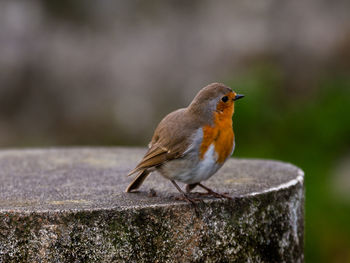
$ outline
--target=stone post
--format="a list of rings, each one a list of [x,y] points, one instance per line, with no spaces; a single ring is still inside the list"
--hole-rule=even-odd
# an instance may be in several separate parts
[[[150,175],[138,193],[124,193],[125,188],[132,178],[126,176],[144,154],[145,149],[129,148],[73,148],[69,149],[0,150],[0,262],[187,262],[303,262],[304,201],[303,172],[293,165],[276,161],[233,159],[229,160],[220,171],[204,184],[220,192],[227,192],[233,197],[233,201],[207,197],[203,198],[204,202],[198,204],[196,210],[192,205],[175,199],[180,195],[170,182],[155,173]]]

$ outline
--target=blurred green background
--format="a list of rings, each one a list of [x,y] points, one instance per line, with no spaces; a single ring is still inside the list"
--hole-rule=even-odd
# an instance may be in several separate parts
[[[281,87],[286,84],[283,79],[283,74],[278,67],[264,64],[258,66],[250,72],[230,82],[232,87],[243,88],[248,91],[246,99],[236,106],[235,125],[237,146],[235,156],[240,157],[269,158],[281,160],[293,163],[302,168],[305,173],[306,201],[305,207],[306,213],[305,233],[306,237],[306,262],[350,262],[350,190],[349,186],[350,176],[350,157],[349,153],[350,145],[350,76],[339,71],[327,73],[316,81],[317,91],[311,94],[300,92],[285,93]]]
[[[296,164],[305,171],[306,198],[305,249],[306,262],[350,262],[350,4],[348,0],[326,1],[309,0],[303,1],[183,1],[87,1],[3,0],[0,4],[0,147],[35,147],[85,145],[111,146],[122,145],[146,146],[157,123],[170,111],[188,104],[200,88],[212,82],[223,82],[247,97],[237,103],[234,124],[237,147],[233,157],[278,159]]]

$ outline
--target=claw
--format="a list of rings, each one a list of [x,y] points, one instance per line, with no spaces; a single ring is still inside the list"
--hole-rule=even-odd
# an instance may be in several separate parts
[[[211,195],[217,198],[225,198],[231,200],[233,200],[233,198],[226,193],[218,193],[209,188],[205,186],[200,183],[198,183],[198,187],[199,186],[206,190],[207,192],[208,193],[203,193],[203,195]]]
[[[175,197],[176,200],[187,201],[194,205],[195,205],[199,202],[201,203],[204,201],[201,199],[188,197],[190,196],[186,194],[187,195],[183,195],[181,196]]]

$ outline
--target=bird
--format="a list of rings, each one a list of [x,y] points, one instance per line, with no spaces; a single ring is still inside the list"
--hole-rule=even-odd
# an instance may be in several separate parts
[[[218,171],[232,154],[235,148],[235,137],[232,124],[232,119],[234,112],[234,106],[236,101],[244,97],[244,95],[238,94],[224,84],[220,83],[212,83],[201,89],[187,107],[179,109],[170,113],[163,118],[158,125],[155,130],[147,151],[142,159],[133,170],[130,171],[128,175],[137,174],[124,192],[135,192],[141,185],[149,174],[156,171],[171,182],[177,189],[182,194],[182,198],[194,204],[198,200],[191,198],[190,193],[197,185],[206,190],[208,195],[216,197],[220,197],[231,198],[226,194],[221,194],[214,191],[201,183]],[[184,192],[176,182],[181,182],[187,185]]]

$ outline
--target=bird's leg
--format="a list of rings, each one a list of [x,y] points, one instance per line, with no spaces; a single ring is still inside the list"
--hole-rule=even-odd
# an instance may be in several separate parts
[[[232,200],[234,199],[227,194],[223,193],[224,194],[218,193],[200,183],[197,183],[197,185],[201,187],[207,191],[206,195],[211,195],[218,198],[225,198],[231,200]]]
[[[195,184],[187,184],[186,187],[186,192],[189,193],[199,184],[197,183],[193,183]]]
[[[182,190],[176,183],[174,180],[170,180],[177,189],[183,196],[185,199],[186,200],[193,204],[194,205],[196,205],[196,201],[198,200],[194,199],[193,199],[188,196],[188,194],[187,194],[183,191]]]

